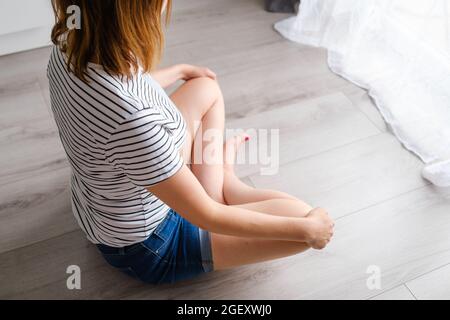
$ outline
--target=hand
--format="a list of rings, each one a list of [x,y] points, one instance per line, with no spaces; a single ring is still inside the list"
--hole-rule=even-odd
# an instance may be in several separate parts
[[[334,222],[333,221],[325,210],[321,208],[317,208],[310,211],[306,217],[309,226],[308,231],[307,243],[314,249],[324,249],[331,239],[333,235]]]
[[[216,74],[208,68],[190,65],[182,65],[182,79],[186,81],[193,79],[203,77],[207,77],[216,80],[217,78]]]

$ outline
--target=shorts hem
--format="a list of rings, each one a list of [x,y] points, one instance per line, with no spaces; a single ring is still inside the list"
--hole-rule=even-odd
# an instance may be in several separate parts
[[[200,228],[199,229],[199,238],[201,254],[202,262],[202,266],[205,273],[214,271],[214,266],[212,256],[212,252],[210,234],[209,232]]]

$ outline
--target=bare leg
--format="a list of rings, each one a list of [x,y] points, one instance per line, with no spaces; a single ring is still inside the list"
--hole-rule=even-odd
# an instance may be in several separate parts
[[[245,238],[211,233],[211,239],[213,260],[215,269],[220,270],[242,265],[255,263],[284,257],[299,253],[310,248],[306,243],[291,241],[268,240]],[[246,209],[269,214],[289,216],[304,216],[310,211],[309,206],[303,207],[298,201],[289,199],[274,199],[260,202],[244,204],[238,206]]]
[[[234,161],[237,150],[244,141],[246,136],[242,135],[229,140],[222,147],[224,124],[224,105],[223,96],[217,82],[207,78],[199,78],[188,81],[172,94],[171,98],[183,115],[188,127],[188,138],[183,149],[183,157],[186,163],[193,162],[191,169],[210,196],[215,200],[221,203],[234,204],[240,204],[280,198],[301,200],[279,191],[252,188],[241,181],[234,173]],[[202,154],[207,149],[211,159],[212,152],[213,163],[195,163],[197,159],[191,159],[198,151]],[[215,140],[205,142],[202,135],[210,129],[214,129],[216,133]]]
[[[224,146],[224,196],[227,203],[250,210],[273,215],[299,217],[305,217],[313,208],[297,198],[281,192],[272,190],[262,190],[253,188],[243,183],[234,173],[234,162],[236,153],[238,149],[246,140],[246,135],[239,135],[227,141]],[[305,243],[290,241],[283,241],[254,239],[215,234],[211,234],[211,239],[214,265],[216,270],[224,269],[246,264],[250,264],[284,257],[299,253],[309,249],[309,246]]]
[[[190,137],[183,150],[183,156],[186,162],[189,162],[198,145],[203,149],[214,150],[219,164],[191,164],[191,169],[210,196],[218,202],[232,204],[238,204],[247,209],[269,214],[293,216],[304,216],[311,210],[309,206],[297,199],[281,192],[269,190],[258,190],[246,185],[239,180],[234,173],[233,166],[235,153],[241,142],[236,140],[233,147],[228,143],[231,156],[229,160],[225,155],[225,163],[221,162],[224,157],[222,140],[218,139],[204,143],[199,126],[201,122],[203,132],[211,128],[220,130],[223,134],[224,122],[223,99],[219,88],[216,82],[205,78],[190,80],[180,87],[171,97],[182,113],[187,123]],[[276,241],[236,237],[216,234],[211,234],[214,265],[217,270],[284,257],[301,252],[310,248],[305,243],[289,241]]]
[[[242,238],[217,234],[211,234],[212,251],[214,270],[222,270],[244,265],[262,262],[286,257],[303,252],[310,248],[306,243],[296,242]]]
[[[257,189],[247,185],[240,180],[236,175],[234,171],[234,165],[237,151],[241,145],[245,142],[248,137],[244,133],[228,140],[224,145],[224,188],[223,190],[226,203],[234,205],[252,202],[257,202],[272,199],[288,199],[297,201],[306,209],[312,210],[312,207],[311,207],[299,199],[291,195],[279,191],[266,189]]]
[[[191,162],[191,170],[205,189],[206,192],[215,200],[221,203],[225,203],[223,196],[224,175],[223,168],[223,142],[224,120],[224,102],[222,94],[217,82],[208,78],[198,78],[186,82],[177,90],[171,95],[171,99],[177,106],[181,112],[187,124],[190,137],[184,146],[183,155],[185,162]],[[209,137],[204,135],[208,132],[214,132],[213,140],[208,140]],[[205,155],[209,158],[205,159],[199,159]]]

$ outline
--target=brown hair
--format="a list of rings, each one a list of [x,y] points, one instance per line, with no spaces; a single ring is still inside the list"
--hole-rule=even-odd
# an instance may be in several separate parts
[[[85,73],[89,62],[94,62],[101,65],[107,72],[113,75],[124,75],[128,77],[140,67],[146,72],[150,71],[159,61],[164,45],[164,38],[162,20],[162,13],[164,0],[51,0],[55,14],[55,24],[51,33],[52,42],[60,48],[67,56],[67,66],[76,76],[85,81]],[[81,29],[68,29],[67,20],[71,17],[71,13],[67,13],[67,9],[74,5],[79,6],[81,15]],[[167,0],[165,22],[168,22],[171,9],[171,0]]]

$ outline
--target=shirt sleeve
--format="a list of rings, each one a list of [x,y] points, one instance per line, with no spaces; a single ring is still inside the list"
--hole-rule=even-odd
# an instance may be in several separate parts
[[[174,175],[183,166],[183,161],[170,130],[166,127],[160,115],[151,112],[151,110],[145,109],[135,113],[124,121],[113,133],[106,144],[105,149],[105,155],[108,161],[116,168],[122,170],[129,179],[136,185],[146,187],[154,185],[167,179]]]

